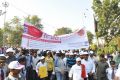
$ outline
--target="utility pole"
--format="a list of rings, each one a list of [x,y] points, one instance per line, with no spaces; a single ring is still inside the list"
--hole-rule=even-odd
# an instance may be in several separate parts
[[[4,16],[4,28],[5,28],[6,16],[6,9],[9,5],[9,3],[5,1],[5,2],[2,3],[3,8],[4,6],[5,11],[3,12]],[[3,48],[5,45],[5,32],[3,32]]]

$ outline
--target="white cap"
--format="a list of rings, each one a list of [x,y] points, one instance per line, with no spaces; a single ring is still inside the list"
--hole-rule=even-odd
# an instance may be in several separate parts
[[[75,55],[78,53],[74,52]]]
[[[14,51],[13,48],[8,48],[6,51],[6,53],[11,52],[15,53],[15,49]]]
[[[90,54],[87,52],[83,52],[83,55]]]
[[[4,54],[0,54],[0,62],[2,60],[6,60],[6,58]]]
[[[84,55],[82,54],[85,52],[81,51],[79,53],[80,55]]]
[[[49,51],[46,52],[47,54],[51,52]]]
[[[77,57],[79,58],[76,58],[76,61],[81,61],[81,58]]]
[[[88,52],[91,54],[93,54],[93,51]]]
[[[46,57],[42,56],[40,58],[41,60],[45,58]]]
[[[68,54],[70,55],[75,55],[72,53],[72,52]]]
[[[9,69],[20,69],[24,68],[24,65],[22,65],[17,61],[14,61],[10,62],[10,64],[8,66]]]
[[[60,51],[56,51],[56,53],[60,53]]]
[[[65,53],[65,51],[63,50],[60,52]]]
[[[69,55],[68,51],[66,54],[65,52],[65,55]]]

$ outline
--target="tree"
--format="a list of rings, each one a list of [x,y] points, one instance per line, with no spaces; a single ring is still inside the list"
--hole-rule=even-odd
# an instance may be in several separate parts
[[[0,48],[2,46],[3,42],[3,29],[0,28]]]
[[[3,30],[4,30],[3,34],[4,32],[4,43],[3,44],[7,46],[9,45],[10,46],[14,46],[19,45],[20,47],[22,33],[23,31],[23,27],[21,23],[21,19],[16,16],[14,18],[9,21],[6,22]]]
[[[95,15],[96,21],[97,19],[97,26],[98,30],[97,35],[99,37],[104,37],[105,41],[107,41],[108,44],[112,39],[114,37],[119,36],[120,32],[120,23],[119,25],[120,21],[120,8],[119,6],[120,0],[101,0],[103,1],[99,0],[93,0],[93,8]]]
[[[21,19],[19,17],[15,16],[9,21],[6,21],[5,25],[3,29],[3,35],[4,35],[3,39],[2,39],[4,43],[3,44],[7,46],[9,45],[10,46],[20,46],[21,42],[23,29],[23,25],[21,23]],[[43,28],[41,24],[40,25],[41,19],[39,18],[35,15],[33,16],[29,16],[26,18],[24,19],[28,22],[29,22],[37,27],[41,29]],[[0,31],[0,40],[2,38],[1,36],[2,34],[0,29]],[[0,43],[1,45],[1,40]]]
[[[60,28],[56,30],[54,35],[60,35],[72,33],[72,30],[71,29],[66,27],[61,27],[63,28]]]
[[[89,31],[87,31],[88,40],[91,45],[93,40],[94,35]]]
[[[120,21],[120,5],[119,7],[120,0],[93,0],[93,8],[95,15],[94,15],[97,22],[97,30],[96,35],[97,33],[97,38],[101,38],[103,39],[104,37],[105,43],[105,44],[103,48],[99,48],[97,52],[99,53],[97,54],[101,53],[105,53],[108,54],[106,53],[111,53],[119,49],[116,47],[120,46],[117,44],[118,37],[120,36],[120,23],[119,25]]]
[[[29,16],[25,18],[25,22],[26,21],[32,24],[33,26],[34,24],[37,28],[42,29],[43,29],[43,25],[41,23],[41,19],[36,15],[30,16],[29,14]]]
[[[97,49],[97,45],[93,43],[91,44],[90,45],[89,49],[94,51],[96,54]]]

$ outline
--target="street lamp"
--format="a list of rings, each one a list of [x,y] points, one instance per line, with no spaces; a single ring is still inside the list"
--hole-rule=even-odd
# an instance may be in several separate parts
[[[3,2],[5,3],[2,3],[3,8],[4,6],[5,11],[3,12],[4,14],[4,27],[5,27],[6,15],[6,9],[9,5],[9,3],[7,2]],[[3,31],[3,48],[5,45],[5,41],[4,43],[5,39],[5,33]]]
[[[9,5],[9,3],[7,2],[6,2],[2,3],[2,4],[5,9],[4,13],[5,11],[4,20],[4,28],[5,26],[6,15],[6,9]]]

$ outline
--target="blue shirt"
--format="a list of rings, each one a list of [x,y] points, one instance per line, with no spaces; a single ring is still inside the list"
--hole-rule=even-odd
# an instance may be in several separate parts
[[[76,62],[76,58],[72,57],[73,58],[70,57],[68,58],[67,59],[67,65],[70,69]]]

